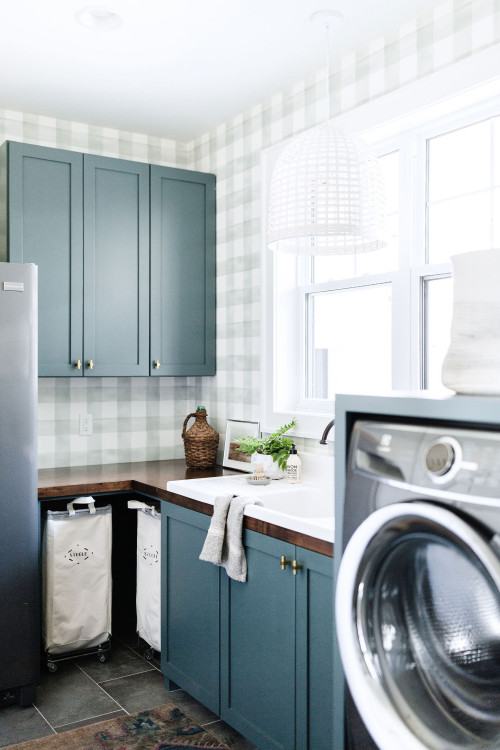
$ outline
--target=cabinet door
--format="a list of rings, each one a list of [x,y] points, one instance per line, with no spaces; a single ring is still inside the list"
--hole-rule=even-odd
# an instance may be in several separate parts
[[[297,734],[295,747],[301,750],[330,750],[333,746],[333,650],[334,624],[333,601],[333,559],[317,553],[297,547],[295,555],[298,563],[304,566],[296,575],[297,616],[296,669],[297,711]]]
[[[188,692],[215,713],[219,713],[219,567],[198,559],[212,518],[162,501],[162,646],[161,661],[163,674]]]
[[[3,153],[3,162],[8,159],[8,257],[11,262],[38,264],[39,332],[39,376],[82,376],[83,370],[76,367],[77,360],[82,360],[83,300],[82,155],[74,152],[10,142]]]
[[[215,375],[215,177],[209,174],[152,166],[151,171],[151,375],[186,376]]]
[[[134,376],[149,375],[149,165],[145,164],[89,155],[84,155],[84,275],[85,291],[84,314],[84,349],[85,375],[98,376]]]
[[[254,532],[246,531],[244,536],[249,578],[244,584],[222,576],[221,632],[221,717],[263,750],[290,750],[294,748],[295,722],[295,579],[289,566],[283,571],[280,565],[281,554],[293,560],[294,546]]]

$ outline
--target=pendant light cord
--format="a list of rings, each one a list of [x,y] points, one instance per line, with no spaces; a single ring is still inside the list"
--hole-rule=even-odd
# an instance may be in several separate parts
[[[331,33],[331,31],[339,29],[343,26],[344,18],[341,12],[334,10],[320,10],[312,14],[310,21],[321,27],[324,31],[326,35],[326,83],[327,115],[327,125],[330,121],[330,88],[329,84],[330,74]]]

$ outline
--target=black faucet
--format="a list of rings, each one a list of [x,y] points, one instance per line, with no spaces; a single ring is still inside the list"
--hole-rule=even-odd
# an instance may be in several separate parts
[[[322,445],[326,445],[327,444],[327,440],[326,439],[331,429],[334,425],[335,423],[335,419],[332,419],[325,428],[321,440],[318,442]]]

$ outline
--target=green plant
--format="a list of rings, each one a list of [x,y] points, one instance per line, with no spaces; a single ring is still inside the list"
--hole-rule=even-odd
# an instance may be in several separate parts
[[[288,437],[284,437],[284,433],[290,430],[296,423],[294,418],[290,423],[281,427],[277,430],[267,437],[255,438],[257,437],[241,437],[235,441],[239,446],[239,450],[245,454],[250,455],[256,452],[265,455],[271,455],[274,462],[277,462],[280,469],[285,470],[286,464],[293,441]]]

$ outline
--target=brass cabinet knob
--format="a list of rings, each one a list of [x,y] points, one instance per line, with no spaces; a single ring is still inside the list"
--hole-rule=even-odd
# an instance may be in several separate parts
[[[287,565],[291,565],[291,561],[286,559],[285,555],[282,555],[280,559],[280,563],[281,567],[282,570],[286,570]]]
[[[154,369],[160,370],[160,362],[159,360],[155,360],[154,363]]]
[[[76,362],[76,368],[77,370],[81,370],[81,361],[79,358]]]
[[[90,360],[89,361],[88,366],[90,370],[93,370],[94,366],[94,363],[92,359]]]
[[[297,563],[297,560],[293,560],[292,565],[292,567],[293,575],[297,575],[298,570],[299,570],[303,569],[303,565]]]

